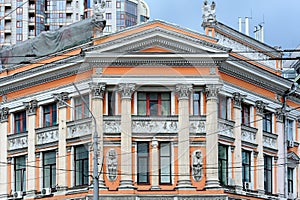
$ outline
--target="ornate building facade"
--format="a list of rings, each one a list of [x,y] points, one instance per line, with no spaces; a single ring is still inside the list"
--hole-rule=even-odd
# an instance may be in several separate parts
[[[206,34],[201,34],[166,22],[155,20],[103,37],[96,37],[91,41],[26,63],[6,65],[0,74],[1,114],[0,194],[2,199],[92,199],[93,189],[93,152],[98,150],[99,184],[99,191],[101,199],[241,199],[295,199],[300,191],[299,178],[299,126],[299,90],[291,90],[292,82],[281,77],[280,52],[215,20],[214,6],[207,3],[204,6],[204,16],[203,25]],[[99,148],[93,149],[93,142],[97,142]],[[93,139],[93,134],[97,134],[97,141]]]

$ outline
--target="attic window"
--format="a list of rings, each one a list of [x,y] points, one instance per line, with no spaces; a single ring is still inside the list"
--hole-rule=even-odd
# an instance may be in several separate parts
[[[211,36],[212,38],[212,30],[208,30],[208,36]]]

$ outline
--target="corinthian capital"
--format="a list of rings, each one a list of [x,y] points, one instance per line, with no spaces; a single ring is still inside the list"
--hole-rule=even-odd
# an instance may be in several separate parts
[[[237,108],[241,108],[241,105],[244,100],[245,96],[246,97],[245,95],[241,95],[240,93],[236,92],[232,94],[234,95],[233,96],[232,98],[234,103],[234,107]]]
[[[189,84],[179,84],[177,85],[176,86],[176,92],[178,96],[179,101],[180,100],[185,99],[189,99],[189,97],[191,93],[193,90],[193,86]]]
[[[211,99],[217,100],[218,94],[221,88],[221,85],[207,85],[206,88],[205,92],[206,91],[207,100],[213,100]]]
[[[67,92],[63,92],[59,94],[53,94],[54,97],[56,102],[58,102],[58,104],[60,108],[65,107],[67,106],[67,102],[69,99],[69,93]]]
[[[35,100],[31,100],[30,102],[24,102],[25,109],[28,110],[28,114],[30,115],[34,115],[36,114],[37,104],[37,100],[33,99]]]
[[[122,83],[120,84],[119,85],[119,89],[118,89],[122,99],[131,99],[131,97],[133,93],[135,90],[135,84],[131,83]]]
[[[1,122],[7,122],[8,121],[9,109],[8,107],[3,107],[0,112],[2,113],[0,113],[1,115]]]
[[[105,83],[90,83],[90,85],[89,83],[92,94],[92,98],[98,98],[103,99],[105,91],[106,85]]]
[[[257,112],[258,115],[263,115],[264,113],[265,107],[269,104],[262,102],[264,101],[259,100],[255,102],[255,105]]]

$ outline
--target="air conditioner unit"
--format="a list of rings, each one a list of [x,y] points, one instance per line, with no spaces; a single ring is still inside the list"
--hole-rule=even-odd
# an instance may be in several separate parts
[[[41,192],[43,196],[44,195],[50,195],[52,191],[51,188],[43,188]]]
[[[292,140],[288,140],[287,142],[287,146],[290,148],[294,147],[294,141]]]
[[[13,194],[14,199],[19,199],[23,197],[23,191],[15,191]]]
[[[251,190],[251,183],[249,182],[244,182],[244,189],[247,190]]]

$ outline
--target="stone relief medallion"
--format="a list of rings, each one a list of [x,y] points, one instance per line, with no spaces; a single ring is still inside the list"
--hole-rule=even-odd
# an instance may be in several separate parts
[[[118,162],[117,157],[117,153],[114,149],[110,149],[107,153],[106,157],[107,159],[107,178],[111,181],[115,181],[117,177]]]
[[[198,182],[199,181],[202,179],[203,173],[203,161],[202,152],[199,150],[195,150],[192,155],[192,175],[194,180]]]

